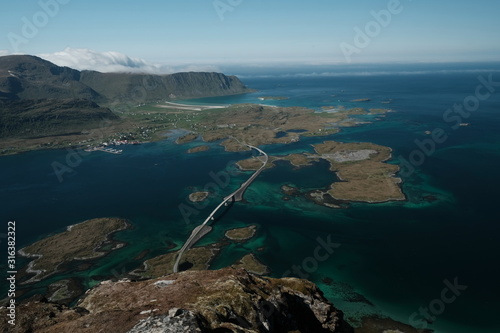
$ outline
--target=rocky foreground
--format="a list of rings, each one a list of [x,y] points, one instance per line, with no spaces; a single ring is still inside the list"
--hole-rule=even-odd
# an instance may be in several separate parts
[[[178,273],[155,279],[136,282],[125,280],[116,282],[106,281],[88,291],[74,309],[50,303],[44,300],[33,300],[18,307],[17,311],[16,326],[11,326],[4,321],[0,322],[1,332],[113,332],[117,333],[168,332],[297,332],[327,332],[344,333],[353,332],[352,328],[343,318],[343,314],[325,299],[320,290],[311,282],[295,278],[287,278],[275,279],[258,277],[242,269],[227,268],[217,271],[192,271]],[[0,312],[6,312],[4,307]]]

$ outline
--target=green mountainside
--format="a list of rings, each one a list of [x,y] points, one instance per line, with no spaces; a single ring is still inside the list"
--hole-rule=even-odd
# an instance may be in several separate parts
[[[95,91],[90,87],[80,82],[80,72],[66,67],[60,67],[42,59],[37,57],[21,55],[0,57],[0,99],[23,100],[62,99],[86,99],[94,101],[100,99],[100,94]]]
[[[81,132],[81,131],[99,127],[103,121],[116,121],[120,118],[109,109],[101,107],[97,104],[89,100],[81,99],[56,99],[50,100],[46,99],[36,100],[0,100],[0,138],[15,137],[33,138],[51,135],[67,135]]]
[[[131,102],[142,103],[148,103],[169,100],[207,97],[214,96],[220,96],[243,93],[249,91],[238,78],[218,73],[194,72],[189,72],[166,75],[133,74],[121,73],[103,73],[92,71],[81,71],[80,82],[98,92],[103,99],[112,105]]]
[[[61,67],[35,56],[24,55],[0,56],[0,138],[15,137],[26,137],[56,135],[92,128],[95,124],[104,121],[116,121],[120,119],[113,111],[118,111],[124,108],[152,102],[237,94],[251,91],[236,77],[218,73],[192,72],[161,75],[118,73],[102,73],[94,71],[80,71],[65,67]]]

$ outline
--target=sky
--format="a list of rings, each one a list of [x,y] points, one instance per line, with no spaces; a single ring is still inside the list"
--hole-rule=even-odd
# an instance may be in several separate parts
[[[105,71],[171,71],[180,66],[193,70],[220,66],[222,64],[310,64],[405,63],[433,62],[488,61],[500,61],[500,1],[494,0],[229,0],[145,0],[137,1],[119,0],[27,0],[5,2],[0,13],[0,55],[21,53],[41,56],[58,64],[80,69],[95,69]]]

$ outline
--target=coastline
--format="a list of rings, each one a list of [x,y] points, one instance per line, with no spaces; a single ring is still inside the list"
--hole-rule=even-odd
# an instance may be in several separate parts
[[[124,140],[120,133],[128,132],[126,139],[140,143],[161,141],[164,137],[164,132],[172,130],[183,130],[201,137],[204,142],[208,142],[235,137],[256,145],[279,143],[292,143],[300,140],[300,136],[323,136],[337,133],[341,127],[358,125],[362,123],[350,120],[350,115],[371,114],[373,109],[354,108],[341,110],[335,113],[319,113],[312,109],[292,106],[283,107],[261,104],[250,104],[208,105],[194,106],[187,104],[168,102],[167,105],[158,105],[140,106],[126,113],[121,113],[120,118],[108,126],[79,131],[71,134],[49,135],[42,135],[38,138],[6,137],[0,147],[0,156],[6,156],[31,151],[50,149],[83,149],[115,140]],[[389,109],[377,109],[377,113],[393,112]],[[292,134],[281,137],[275,136],[280,132]],[[303,133],[291,133],[291,131],[299,130],[306,129]],[[228,146],[223,144],[227,151],[234,151]],[[234,119],[230,125],[226,123],[229,118]],[[277,114],[279,119],[275,119]]]
[[[28,275],[35,274],[35,275],[27,280],[22,282],[22,284],[28,284],[40,281],[54,274],[58,273],[61,265],[74,261],[91,261],[91,260],[103,257],[118,249],[122,248],[126,243],[113,240],[112,237],[115,233],[132,228],[132,224],[124,219],[116,219],[116,221],[124,222],[123,225],[101,235],[102,240],[91,249],[93,255],[84,257],[73,256],[53,265],[50,270],[41,268],[35,270],[33,266],[37,265],[44,256],[43,254],[31,253],[25,249],[36,246],[41,243],[46,243],[50,239],[65,237],[76,227],[82,226],[92,222],[99,222],[103,220],[101,217],[96,219],[92,219],[68,226],[65,232],[59,233],[46,237],[23,248],[17,251],[18,254],[26,258],[34,258],[23,268]],[[114,242],[115,246],[114,246],[108,250],[100,251],[98,250],[107,242]],[[46,247],[43,251],[48,251]]]
[[[161,108],[172,109],[188,110],[195,111],[200,111],[214,109],[220,109],[228,107],[232,105],[221,105],[217,106],[211,105],[193,105],[185,104],[170,102],[163,102],[163,104],[157,104],[156,106]]]
[[[352,250],[351,240],[359,240],[359,244],[354,244],[360,248],[359,257],[361,261],[359,265],[355,262],[340,257],[341,253],[337,252],[330,262],[325,263],[321,266],[339,266],[346,274],[353,270],[358,269],[368,268],[373,272],[374,267],[370,265],[366,266],[360,265],[364,262],[367,263],[379,260],[381,265],[378,272],[381,277],[385,278],[388,284],[398,284],[398,279],[394,278],[391,267],[384,266],[385,262],[389,261],[396,268],[399,264],[397,260],[400,256],[405,256],[409,254],[407,247],[418,248],[419,244],[418,240],[414,242],[409,236],[410,231],[417,234],[414,238],[426,239],[427,235],[436,238],[446,239],[447,234],[438,231],[451,230],[458,224],[465,226],[465,230],[478,239],[480,234],[474,234],[472,229],[467,229],[468,223],[474,220],[478,226],[491,227],[483,223],[489,218],[489,215],[480,215],[484,210],[475,201],[489,202],[488,192],[482,192],[480,188],[475,190],[475,199],[471,195],[460,193],[455,194],[452,190],[460,190],[461,184],[450,184],[450,175],[433,169],[429,167],[434,161],[428,160],[425,170],[417,171],[411,179],[405,178],[405,193],[408,189],[408,196],[406,200],[411,202],[411,205],[401,202],[376,205],[371,207],[363,202],[359,205],[353,201],[353,209],[349,211],[328,211],[319,206],[311,208],[319,212],[326,211],[323,217],[320,213],[316,214],[304,214],[304,222],[305,226],[303,228],[300,220],[294,221],[293,226],[297,231],[309,234],[313,238],[326,232],[336,233],[341,232],[343,241],[351,246],[350,248],[341,249],[344,253]],[[360,140],[376,142],[390,147],[391,142],[397,140],[401,137],[409,141],[414,140],[416,135],[420,136],[422,132],[430,127],[417,123],[422,110],[415,106],[413,110],[411,98],[403,100],[395,93],[393,97],[395,98],[394,107],[401,111],[402,116],[392,115],[387,126],[383,124],[377,125],[372,128],[368,128],[368,131],[355,129],[347,129],[344,133],[340,133],[341,137],[340,141],[347,140]],[[463,267],[457,264],[457,260],[451,261],[449,265],[450,270],[446,272],[439,270],[440,265],[435,266],[435,251],[441,249],[439,242],[429,244],[436,249],[433,253],[429,251],[421,253],[428,258],[422,261],[417,256],[415,265],[403,266],[403,268],[410,269],[417,266],[424,267],[425,274],[415,272],[417,277],[414,280],[411,276],[398,285],[403,291],[408,293],[408,297],[406,300],[409,306],[402,308],[398,319],[406,320],[411,312],[418,310],[418,306],[420,305],[419,300],[428,301],[440,295],[432,294],[433,283],[437,283],[448,274],[456,273],[452,269]],[[459,138],[451,144],[454,152],[461,153],[468,158],[457,159],[451,158],[451,151],[445,152],[446,155],[439,153],[439,158],[442,162],[447,161],[460,165],[464,168],[468,167],[474,163],[474,156],[478,158],[477,163],[484,164],[488,171],[488,175],[492,175],[493,180],[485,179],[486,172],[478,172],[474,177],[484,174],[477,186],[483,184],[485,188],[491,187],[491,183],[498,183],[495,179],[495,170],[487,166],[487,161],[484,157],[488,155],[488,150],[484,150],[478,138],[477,146],[472,147],[482,154],[483,157],[469,154],[474,154],[474,150],[467,146],[467,140],[475,137],[468,137],[469,132],[465,133],[463,140]],[[383,308],[384,304],[376,302],[376,296],[377,292],[381,295],[392,295],[391,287],[387,288],[382,284],[375,289],[372,284],[365,283],[364,281],[358,281],[357,289],[362,295],[366,292],[365,296],[378,305],[381,304],[379,308]],[[280,240],[281,233],[288,237],[287,231],[288,231],[290,224],[280,223],[276,221],[281,217],[277,215],[273,215],[273,220],[269,221],[268,225],[263,225],[263,233],[267,233],[276,237],[276,240]],[[294,247],[286,243],[283,243],[282,252],[288,255],[288,250],[297,260],[301,260],[309,249],[313,249],[315,245],[308,243],[304,243],[304,251],[300,253],[294,253]],[[158,244],[163,244],[162,241],[166,234],[161,232],[165,230],[169,231],[170,226],[157,224],[151,233],[151,237]],[[276,269],[275,274],[281,274],[280,267],[281,262],[273,262],[273,256],[266,253],[269,249],[258,253],[265,263]],[[442,99],[437,99],[425,103],[425,93],[422,97],[422,109],[438,112],[442,111],[439,107],[435,107],[435,102],[444,103]],[[420,199],[420,193],[429,193],[438,195],[439,198],[431,205],[424,202],[423,204],[414,200]],[[277,196],[267,194],[270,187],[260,186],[262,184],[257,184],[255,190],[258,195],[264,195],[267,199],[271,198],[275,199]],[[415,149],[403,140],[393,147],[397,150],[392,155],[397,156],[405,149]],[[477,288],[479,288],[479,296],[482,291],[481,284],[477,285],[478,281],[471,277],[467,272],[463,271],[464,277],[476,286],[476,291],[470,290],[472,296],[477,295]],[[321,267],[312,277],[316,283],[320,282],[322,278],[328,274],[328,268]],[[109,271],[112,269],[120,270],[122,267],[107,259],[105,264],[102,268],[102,272]],[[130,157],[130,162],[138,149],[142,155],[142,149],[149,154],[156,154],[157,149],[153,152],[149,152],[150,146],[134,147],[134,153],[124,157]],[[280,206],[285,209],[292,208],[291,213],[286,213],[283,218],[293,215],[294,203],[276,202],[275,204]],[[454,321],[453,315],[438,319],[444,325],[440,327],[446,327],[446,323],[460,323],[460,318]],[[143,211],[136,213],[150,216],[163,216],[164,212],[156,212],[154,207],[149,211]],[[418,284],[422,289],[422,294],[415,295],[414,290],[405,287],[412,284],[415,285],[416,279]],[[450,215],[446,216],[453,222],[438,218],[442,216],[444,209],[450,209]],[[49,221],[51,213],[40,212],[41,219],[45,219]],[[382,248],[388,248],[388,244],[390,246],[394,245],[392,253],[399,253],[393,256],[389,251],[383,251]],[[252,200],[251,205],[254,205],[257,211],[260,207],[261,201]],[[463,209],[454,200],[459,200],[467,206],[468,210]],[[218,169],[213,167],[214,163],[207,167],[207,173],[211,170],[217,171]],[[158,160],[163,162],[165,159],[165,155],[158,154]],[[479,120],[473,124],[481,130],[481,123]],[[481,316],[477,317],[475,310],[470,318],[481,319]],[[452,306],[458,309],[462,306],[460,301]],[[266,178],[278,188],[280,184],[273,182],[273,179]],[[242,222],[249,223],[253,222],[250,218],[245,218]],[[458,332],[460,331],[451,329],[440,330],[446,332],[451,331]],[[279,148],[272,148],[280,152],[288,148]],[[461,251],[450,244],[449,248],[457,251]],[[367,280],[380,277],[374,275],[365,279]],[[216,148],[210,154],[223,151]],[[467,176],[459,170],[454,170],[460,175]],[[400,271],[396,271],[403,278],[407,277]],[[353,91],[356,87],[352,86],[345,89]],[[464,240],[458,235],[457,241],[463,242]],[[473,247],[480,248],[478,243],[473,243]],[[428,216],[428,220],[422,219],[422,215]],[[148,163],[148,168],[150,160],[144,158],[143,160]],[[203,180],[193,185],[200,184],[205,184]],[[486,257],[491,262],[494,256]],[[407,230],[401,227],[401,225],[411,228]],[[492,315],[492,310],[488,309],[487,313]],[[408,121],[412,125],[405,128]],[[321,170],[328,170],[327,166],[321,168]],[[358,230],[350,230],[355,228],[352,226],[358,226]],[[464,90],[460,93],[466,94],[468,90]],[[301,170],[305,176],[310,174]],[[331,276],[334,277],[334,268],[333,267]],[[418,180],[420,183],[413,183],[413,180]],[[410,220],[416,223],[404,223]],[[373,222],[373,228],[371,228],[369,222]],[[486,282],[490,283],[492,279],[488,278]],[[401,239],[407,241],[408,246],[404,243]],[[328,289],[328,287],[321,286],[321,289]],[[172,206],[171,209],[175,210],[177,206]],[[347,265],[346,262],[354,264],[351,266]],[[366,87],[359,84],[360,89]],[[478,303],[470,302],[471,306]],[[407,122],[401,122],[402,117]],[[292,145],[290,151],[295,151]],[[71,180],[77,186],[76,180]],[[175,216],[167,218],[174,220]],[[419,232],[423,229],[427,229],[425,232]],[[138,164],[134,164],[133,167],[137,168]],[[165,178],[167,183],[171,179]],[[114,253],[108,257],[115,257]],[[62,154],[66,153],[63,147]],[[457,196],[452,198],[451,193]],[[153,195],[150,200],[156,199]],[[493,222],[494,215],[490,216]],[[373,247],[371,250],[367,243]],[[123,181],[124,177],[117,181]],[[466,178],[460,178],[467,182]],[[311,220],[305,220],[310,216]],[[487,247],[493,249],[493,245]],[[484,325],[490,325],[489,321]],[[223,252],[220,257],[225,256]],[[245,209],[250,205],[246,204]],[[335,140],[335,136],[330,137]],[[158,173],[154,176],[158,178]],[[486,214],[491,214],[488,210]],[[387,235],[387,231],[392,232]],[[44,159],[40,162],[45,163]],[[144,222],[147,223],[156,223],[154,222]],[[436,332],[441,331],[437,328]],[[490,133],[492,136],[496,133]],[[434,190],[443,190],[443,192]],[[250,199],[256,198],[256,195]],[[268,242],[267,239],[262,242]],[[452,255],[449,260],[453,259]],[[467,262],[468,265],[473,263]],[[349,282],[346,277],[345,281]],[[365,269],[363,273],[369,269]],[[488,273],[492,273],[491,269]],[[375,291],[370,295],[371,291]],[[415,308],[411,308],[414,304]]]
[[[392,148],[378,145],[368,142],[361,142],[345,143],[327,140],[322,143],[310,145],[314,148],[315,154],[307,152],[270,156],[268,168],[276,167],[275,161],[286,161],[296,168],[305,168],[320,160],[326,160],[330,165],[329,170],[334,173],[339,181],[327,185],[321,190],[317,189],[306,193],[305,196],[318,204],[331,208],[342,208],[345,204],[358,202],[371,204],[395,201],[403,201],[407,199],[402,188],[402,179],[396,176],[400,169],[397,165],[386,163],[392,156]],[[255,170],[260,164],[257,158],[254,157],[237,162],[237,166],[243,171]],[[323,197],[326,195],[332,198]]]

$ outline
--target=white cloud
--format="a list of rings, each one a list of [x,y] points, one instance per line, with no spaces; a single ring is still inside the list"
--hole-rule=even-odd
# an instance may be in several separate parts
[[[60,66],[65,66],[79,70],[92,70],[102,72],[124,72],[141,73],[164,74],[186,71],[219,71],[215,66],[198,66],[190,65],[181,67],[158,64],[153,64],[139,58],[134,58],[118,52],[108,51],[110,52],[99,52],[88,49],[77,49],[68,47],[62,51],[48,54],[39,54],[40,57]]]
[[[92,50],[86,49],[67,48],[62,51],[48,54],[39,54],[40,57],[61,66],[65,66],[80,70],[93,70],[103,72],[155,72],[159,71],[159,67],[148,63],[141,59],[128,57],[127,55],[116,52],[97,52]]]
[[[5,56],[10,54],[11,53],[7,50],[0,50],[0,56]]]

